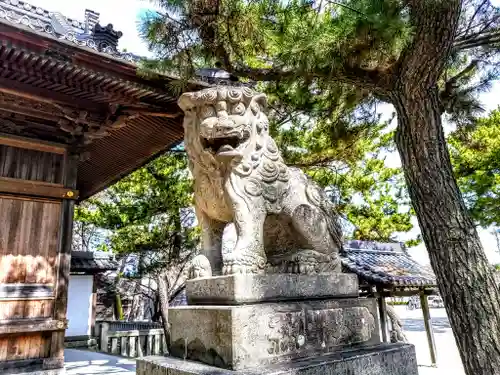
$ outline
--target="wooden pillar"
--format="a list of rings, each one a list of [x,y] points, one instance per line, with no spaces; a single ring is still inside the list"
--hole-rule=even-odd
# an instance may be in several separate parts
[[[389,339],[387,325],[387,309],[385,299],[385,297],[383,297],[382,288],[377,287],[378,295],[377,299],[379,311],[380,323],[381,330],[382,336],[382,342],[389,342]]]
[[[74,200],[64,200],[62,204],[60,223],[59,249],[57,258],[58,274],[56,282],[54,312],[54,318],[65,323],[64,329],[52,333],[52,338],[50,354],[51,358],[44,363],[46,369],[61,368],[64,366],[64,346],[65,331],[68,325],[68,321],[66,317],[67,310],[68,292],[70,273],[71,249],[73,228]],[[63,171],[64,186],[75,190],[77,181],[76,179],[77,171],[77,156],[68,152],[65,157]]]
[[[0,259],[2,266],[0,273],[0,314],[2,322],[0,326],[0,353],[0,374],[15,369],[21,373],[46,369],[55,369],[54,374],[63,366],[64,333],[67,326],[66,313],[67,293],[64,289],[69,275],[69,260],[74,200],[79,197],[75,187],[76,166],[70,162],[66,146],[22,138],[2,135],[0,139]]]
[[[96,320],[97,308],[97,274],[94,274],[92,284],[93,282],[92,291],[91,302],[90,323],[90,334],[91,338],[97,336],[98,334],[95,329]]]
[[[420,296],[421,305],[423,314],[424,322],[428,343],[430,353],[431,361],[432,366],[436,366],[437,362],[437,354],[434,336],[432,324],[429,307],[427,295],[425,295],[424,291],[421,291]]]

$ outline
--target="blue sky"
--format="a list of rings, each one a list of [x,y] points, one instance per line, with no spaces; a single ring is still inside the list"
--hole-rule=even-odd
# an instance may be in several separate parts
[[[83,21],[85,9],[90,9],[100,13],[100,23],[104,25],[112,22],[115,30],[123,31],[123,36],[120,40],[119,49],[125,48],[130,52],[143,56],[149,55],[147,47],[138,36],[137,27],[138,15],[148,9],[154,8],[154,3],[148,0],[85,0],[80,2],[64,0],[25,0],[33,5],[38,6],[50,11],[58,11],[64,14],[65,16]],[[487,255],[491,262],[500,263],[500,255],[496,253],[496,240],[489,230],[480,230],[481,239]],[[497,108],[500,103],[500,83],[495,83],[491,91],[481,96],[483,104],[488,111]],[[423,245],[409,250],[417,261],[427,264],[428,260],[427,254]],[[400,165],[399,157],[396,153],[388,156],[387,163],[392,166],[396,166]],[[402,240],[410,236],[414,236],[418,231],[418,226],[416,221],[414,222],[416,229],[407,235],[401,237]],[[383,112],[388,113],[392,112],[392,107],[388,105],[384,107]],[[500,6],[500,0],[492,0],[492,4]]]

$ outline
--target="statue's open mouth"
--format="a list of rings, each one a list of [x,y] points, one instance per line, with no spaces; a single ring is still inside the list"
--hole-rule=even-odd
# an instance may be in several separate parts
[[[223,155],[227,156],[239,154],[237,148],[244,142],[248,139],[248,137],[234,136],[227,136],[229,137],[205,138],[201,138],[202,143],[204,148],[205,149],[216,155]]]

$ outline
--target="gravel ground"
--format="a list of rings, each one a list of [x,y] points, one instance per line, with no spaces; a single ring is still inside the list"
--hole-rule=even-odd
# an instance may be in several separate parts
[[[419,367],[419,375],[465,375],[452,331],[444,308],[430,308],[431,316],[437,350],[437,367],[431,367],[431,361],[427,341],[422,313],[421,309],[410,311],[403,306],[396,306],[395,309],[402,321],[407,338],[416,348],[417,360]]]

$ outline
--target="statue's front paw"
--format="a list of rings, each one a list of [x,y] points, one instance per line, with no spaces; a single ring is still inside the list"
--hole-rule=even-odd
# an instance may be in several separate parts
[[[259,273],[263,273],[265,269],[266,265],[266,260],[264,257],[257,255],[250,255],[238,256],[238,254],[231,254],[224,259],[223,272],[224,275],[238,274]]]
[[[188,279],[194,279],[208,277],[212,277],[212,271],[210,262],[206,256],[199,254],[191,261],[191,265],[189,269],[189,274]]]

